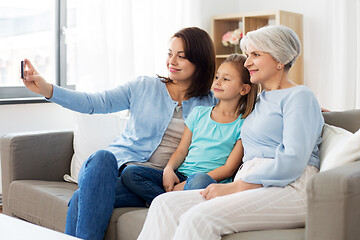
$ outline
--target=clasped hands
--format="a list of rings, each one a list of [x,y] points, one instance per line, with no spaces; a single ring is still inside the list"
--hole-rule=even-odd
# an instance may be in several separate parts
[[[171,168],[166,167],[163,172],[163,185],[166,192],[175,191],[179,191],[183,190],[186,181],[184,181],[180,183],[180,181],[176,174],[175,173]]]

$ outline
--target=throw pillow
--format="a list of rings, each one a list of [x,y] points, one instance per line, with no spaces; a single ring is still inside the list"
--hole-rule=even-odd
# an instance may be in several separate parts
[[[98,114],[92,115],[77,113],[76,116],[76,127],[74,133],[74,138],[73,142],[74,152],[71,163],[70,170],[70,176],[65,174],[64,179],[66,181],[77,183],[78,174],[81,167],[84,161],[88,159],[89,156],[98,150],[107,148],[110,143],[115,140],[116,137],[119,136],[125,127],[128,118],[124,112],[108,114]]]
[[[333,148],[329,152],[326,156],[320,170],[323,171],[329,170],[333,168],[338,167],[347,163],[353,162],[360,159],[360,131],[359,129],[356,133],[344,139],[338,146]]]
[[[343,143],[345,139],[349,138],[352,134],[352,133],[342,128],[341,128],[327,124],[325,124],[322,131],[322,141],[320,145],[320,151],[319,155],[320,161],[320,167],[322,167],[324,160],[329,154],[329,153],[332,149],[337,148]]]

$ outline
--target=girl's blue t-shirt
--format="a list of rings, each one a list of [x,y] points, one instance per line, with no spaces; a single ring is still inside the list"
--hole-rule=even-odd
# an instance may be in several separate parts
[[[188,177],[194,173],[203,172],[207,173],[225,164],[235,144],[240,138],[241,127],[243,123],[244,119],[241,119],[241,114],[234,122],[228,123],[219,123],[211,119],[211,114],[213,107],[198,106],[194,108],[185,121],[186,125],[192,133],[192,138],[188,154],[182,165],[177,170],[182,174]],[[220,182],[231,182],[232,178],[228,178]]]

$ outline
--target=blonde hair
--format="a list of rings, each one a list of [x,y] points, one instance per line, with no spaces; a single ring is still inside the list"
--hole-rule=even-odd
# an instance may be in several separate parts
[[[260,51],[269,53],[276,61],[285,65],[284,69],[288,71],[295,62],[301,51],[301,45],[300,40],[296,33],[290,28],[286,26],[282,25],[271,25],[262,27],[256,30],[248,32],[245,36],[241,39],[240,46],[244,53],[250,44],[252,46]]]
[[[230,54],[232,55],[228,56],[224,63],[232,63],[235,67],[238,72],[243,83],[246,84],[250,85],[251,89],[247,95],[241,97],[238,104],[238,114],[242,114],[243,119],[247,117],[253,110],[256,102],[258,91],[258,84],[251,83],[250,79],[250,75],[248,69],[244,67],[244,64],[246,60],[246,56],[239,54]]]

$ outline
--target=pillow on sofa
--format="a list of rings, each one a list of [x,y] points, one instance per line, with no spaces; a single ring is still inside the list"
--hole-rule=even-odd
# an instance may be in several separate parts
[[[320,166],[322,166],[324,160],[329,154],[329,153],[333,148],[337,148],[343,143],[345,139],[349,138],[352,134],[352,133],[342,128],[330,125],[325,123],[325,124],[322,131],[322,141],[319,148],[320,148],[319,159],[320,157]]]
[[[90,115],[86,114],[76,113],[76,127],[74,133],[74,138],[73,142],[74,152],[71,162],[70,171],[71,176],[65,174],[64,178],[66,181],[73,182],[77,183],[78,174],[81,167],[84,161],[88,159],[89,156],[98,150],[107,148],[110,143],[118,136],[119,136],[125,127],[128,118],[126,112],[118,112],[120,113],[104,114],[100,114]]]
[[[333,154],[334,149],[338,149],[342,147],[345,141],[346,141],[354,134],[344,129],[334,126],[327,124],[325,124],[323,128],[322,135],[322,142],[320,146],[320,151],[319,155],[320,159],[320,171],[323,171],[323,166],[328,164],[327,161],[329,160],[330,154]]]
[[[353,162],[360,159],[360,131],[359,129],[356,133],[352,134],[348,137],[344,138],[343,141],[329,151],[324,160],[321,166],[320,172],[321,171],[325,171],[343,165],[347,163]]]

